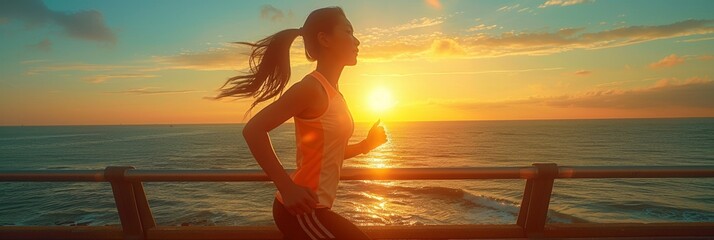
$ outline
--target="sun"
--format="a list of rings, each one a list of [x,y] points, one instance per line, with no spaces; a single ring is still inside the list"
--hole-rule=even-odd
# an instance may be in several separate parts
[[[367,101],[369,108],[374,112],[379,113],[383,113],[387,111],[393,107],[396,103],[389,89],[382,87],[378,87],[373,90],[368,96]]]

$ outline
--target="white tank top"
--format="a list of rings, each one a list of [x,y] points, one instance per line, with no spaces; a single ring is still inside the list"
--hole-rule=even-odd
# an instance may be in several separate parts
[[[323,114],[315,118],[307,119],[294,117],[297,152],[297,170],[290,176],[296,184],[307,187],[314,191],[318,197],[317,208],[331,208],[335,198],[346,147],[354,129],[354,123],[350,112],[344,98],[327,80],[321,73],[314,71],[308,75],[318,80],[328,96],[328,106]],[[276,191],[276,198],[283,204],[282,196]]]

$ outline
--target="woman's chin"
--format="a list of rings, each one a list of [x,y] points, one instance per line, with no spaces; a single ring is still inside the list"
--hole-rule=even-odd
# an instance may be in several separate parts
[[[345,65],[348,66],[355,66],[357,64],[357,60],[356,58],[352,60],[347,62]]]

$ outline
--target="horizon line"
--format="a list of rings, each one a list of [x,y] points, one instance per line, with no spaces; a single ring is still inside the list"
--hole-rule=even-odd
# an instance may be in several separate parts
[[[699,119],[714,118],[714,116],[689,116],[687,117],[624,117],[602,118],[544,118],[522,119],[481,119],[459,120],[406,120],[387,121],[385,122],[406,123],[442,122],[486,122],[509,121],[566,121],[589,120],[631,120],[664,119]],[[74,126],[141,126],[164,125],[237,125],[246,124],[246,122],[208,122],[204,123],[150,123],[108,124],[64,124],[44,125],[40,124],[36,125],[0,125],[0,127],[35,127]],[[372,121],[354,121],[354,123],[372,123]],[[287,121],[282,124],[293,123],[293,121]]]

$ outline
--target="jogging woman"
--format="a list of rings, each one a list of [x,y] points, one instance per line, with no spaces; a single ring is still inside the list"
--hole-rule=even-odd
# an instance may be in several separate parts
[[[366,153],[387,141],[386,135],[378,120],[373,125],[365,139],[356,144],[348,144],[354,128],[353,119],[339,88],[339,80],[343,67],[357,64],[359,40],[353,36],[353,28],[340,7],[316,9],[307,18],[302,28],[284,30],[254,43],[240,42],[253,48],[250,58],[250,74],[231,77],[221,88],[221,92],[216,98],[231,97],[255,97],[251,109],[259,103],[279,96],[277,100],[269,104],[248,121],[243,130],[243,135],[255,159],[277,188],[273,205],[274,221],[286,239],[370,239],[367,235],[348,220],[331,210],[336,194],[343,160]],[[282,124],[290,118],[294,118],[297,151],[295,172],[288,175],[273,149],[268,132]],[[317,62],[316,69],[282,93],[290,78],[290,45],[299,36],[303,37],[307,60]]]

